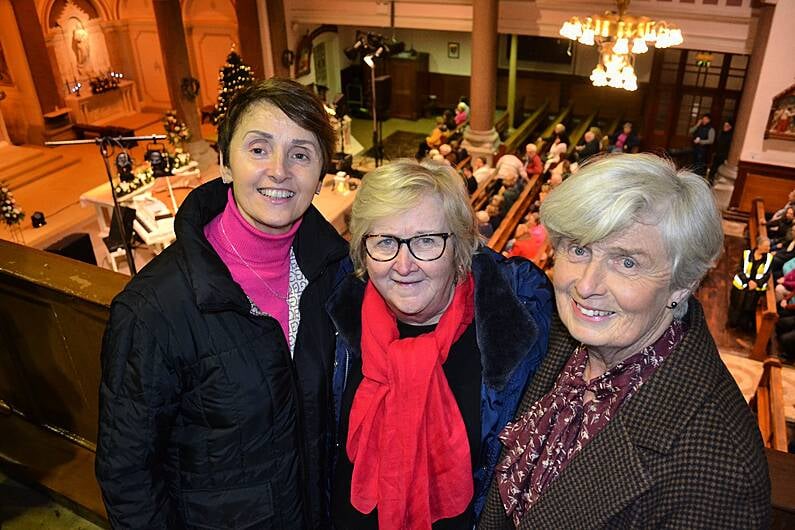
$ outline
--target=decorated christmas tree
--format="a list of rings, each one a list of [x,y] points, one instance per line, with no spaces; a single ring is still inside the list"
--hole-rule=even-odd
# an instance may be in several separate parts
[[[213,116],[213,123],[217,126],[223,119],[227,111],[229,102],[235,93],[239,90],[253,83],[254,79],[252,74],[251,67],[243,63],[242,59],[238,53],[233,48],[227,57],[225,65],[219,71],[219,87],[217,100]]]

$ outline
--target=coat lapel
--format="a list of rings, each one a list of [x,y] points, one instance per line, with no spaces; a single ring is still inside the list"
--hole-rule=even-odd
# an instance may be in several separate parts
[[[629,431],[620,418],[616,417],[570,463],[522,520],[521,529],[567,527],[595,528],[604,527],[612,516],[619,512],[651,487],[651,480],[634,445]]]
[[[668,452],[681,428],[700,407],[717,371],[725,370],[717,356],[716,349],[706,326],[700,304],[691,296],[687,315],[688,331],[683,340],[658,370],[621,409],[611,422],[573,459],[523,519],[521,528],[545,528],[550,527],[585,528],[604,527],[611,517],[621,512],[636,498],[651,488],[652,478],[642,464],[641,451],[650,450],[660,453]],[[521,415],[551,389],[564,365],[578,344],[568,333],[556,313],[552,323],[549,352],[524,396],[516,416]]]

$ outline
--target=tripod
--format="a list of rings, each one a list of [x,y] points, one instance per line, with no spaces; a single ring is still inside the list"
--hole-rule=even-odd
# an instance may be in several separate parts
[[[124,148],[124,142],[153,141],[166,139],[166,135],[151,135],[149,136],[140,136],[118,137],[102,136],[94,139],[45,142],[45,146],[75,145],[84,144],[95,144],[99,147],[100,154],[103,160],[107,176],[114,205],[114,214],[124,246],[127,261],[131,276],[134,276],[137,272],[129,239],[124,226],[122,211],[114,188],[113,177],[109,160],[114,144]]]

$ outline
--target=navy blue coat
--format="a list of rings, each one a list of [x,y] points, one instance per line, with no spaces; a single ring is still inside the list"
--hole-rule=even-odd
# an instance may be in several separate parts
[[[483,507],[492,474],[501,450],[498,434],[512,418],[526,387],[546,354],[551,319],[554,303],[552,288],[545,274],[532,263],[521,258],[507,259],[489,249],[483,249],[474,256],[472,266],[475,285],[475,320],[477,343],[481,357],[482,374],[481,397],[481,466],[474,470],[475,516],[479,515]],[[351,276],[342,281],[330,298],[327,307],[338,334],[334,366],[333,389],[337,426],[340,419],[341,400],[347,379],[349,362],[352,356],[361,357],[361,309],[366,283]],[[336,440],[337,446],[346,441]]]

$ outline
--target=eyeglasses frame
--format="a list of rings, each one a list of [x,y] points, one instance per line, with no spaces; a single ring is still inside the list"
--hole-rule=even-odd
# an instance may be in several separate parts
[[[419,261],[428,262],[435,261],[441,258],[445,254],[447,240],[455,234],[449,232],[447,233],[428,233],[420,234],[407,238],[402,238],[389,234],[367,234],[362,237],[364,245],[365,251],[370,258],[378,262],[387,262],[392,261],[397,258],[402,245],[405,244],[413,258]],[[429,236],[437,236],[443,238],[443,247],[438,257],[433,259],[423,259],[415,255],[409,243],[414,239]],[[374,237],[387,237],[398,241],[398,246],[394,256],[389,259],[377,259],[371,255],[366,242],[368,239]]]

